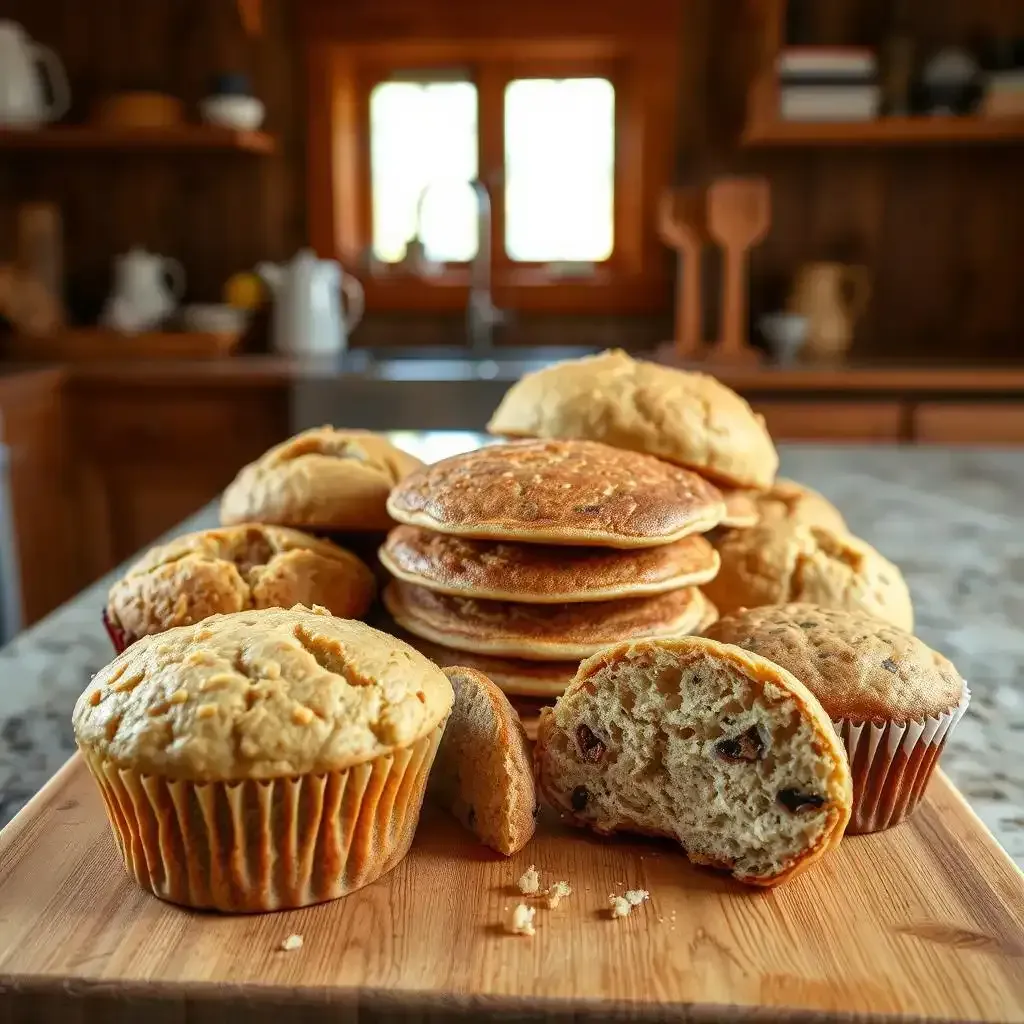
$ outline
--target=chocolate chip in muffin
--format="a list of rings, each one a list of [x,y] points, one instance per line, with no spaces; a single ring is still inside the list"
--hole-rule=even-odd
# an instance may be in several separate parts
[[[881,662],[882,667],[894,675],[899,675],[899,668],[895,662],[890,658],[886,658]]]
[[[571,793],[570,801],[573,810],[579,812],[583,811],[586,807],[589,799],[589,794],[587,790],[584,786],[577,786]]]
[[[825,798],[819,794],[807,793],[791,788],[787,788],[779,791],[777,799],[786,809],[794,813],[799,813],[806,810],[820,808],[825,802]]]
[[[598,763],[605,754],[605,745],[586,724],[580,724],[575,732],[581,758],[585,761],[591,763]]]
[[[745,731],[737,736],[724,738],[715,743],[715,753],[722,759],[728,762],[752,762],[762,759],[770,745],[770,736],[761,724],[753,724]]]

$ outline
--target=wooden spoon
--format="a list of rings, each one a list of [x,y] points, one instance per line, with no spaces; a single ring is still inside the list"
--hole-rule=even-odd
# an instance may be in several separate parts
[[[749,361],[758,355],[747,343],[747,284],[746,277],[748,250],[766,237],[771,221],[769,181],[762,177],[726,177],[712,183],[707,193],[707,219],[710,236],[721,245],[724,253],[724,267],[721,318],[721,338],[715,354],[729,360]]]
[[[703,346],[702,297],[702,251],[707,239],[704,193],[698,188],[680,188],[666,191],[660,199],[658,227],[661,241],[678,251],[677,272],[675,330],[675,351],[685,358],[695,358]]]

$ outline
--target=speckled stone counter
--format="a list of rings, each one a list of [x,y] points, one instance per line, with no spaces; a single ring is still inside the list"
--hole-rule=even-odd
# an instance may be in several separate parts
[[[1024,450],[811,446],[783,447],[782,473],[820,489],[842,509],[851,527],[902,567],[914,595],[919,636],[948,655],[969,682],[973,695],[971,707],[943,753],[942,766],[1007,851],[1024,868],[1024,646],[1024,618]],[[0,651],[0,825],[6,823],[74,750],[69,719],[73,704],[93,673],[113,655],[99,618],[109,581],[103,579]],[[429,461],[472,445],[467,435],[403,435],[394,439]],[[215,510],[210,507],[188,521],[175,533],[215,524]]]

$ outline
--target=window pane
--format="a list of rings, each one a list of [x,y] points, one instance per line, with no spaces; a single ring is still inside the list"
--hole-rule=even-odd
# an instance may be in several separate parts
[[[608,80],[599,78],[526,79],[510,82],[505,93],[505,247],[510,259],[524,261],[601,261],[610,257],[613,247],[614,135],[614,88]]]
[[[374,256],[385,262],[398,262],[404,257],[407,244],[417,234],[417,208],[423,195],[419,233],[429,259],[440,261],[465,261],[473,258],[477,249],[477,206],[468,182],[477,176],[477,90],[471,82],[432,82],[388,81],[375,86],[370,96],[371,174]]]

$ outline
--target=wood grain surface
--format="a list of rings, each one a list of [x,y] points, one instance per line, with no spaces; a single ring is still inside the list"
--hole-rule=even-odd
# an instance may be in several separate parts
[[[527,848],[509,861],[483,849],[440,812],[426,811],[410,856],[383,880],[338,902],[295,912],[235,918],[193,913],[160,902],[140,890],[124,876],[97,794],[80,761],[74,757],[0,836],[0,1021],[4,1024],[218,1022],[322,1022],[343,1020],[477,1020],[492,1013],[503,1020],[846,1020],[903,1019],[999,1021],[1024,1020],[1024,879],[940,772],[915,819],[886,834],[850,838],[818,867],[774,892],[751,891],[719,875],[691,867],[669,843],[628,840],[603,841],[545,820]],[[506,911],[521,899],[514,883],[529,863],[536,863],[544,883],[568,879],[575,892],[553,912],[538,904],[535,938],[508,935],[501,927]],[[620,921],[608,915],[608,895],[637,887],[650,890],[651,900]],[[279,946],[292,932],[304,936],[303,948],[284,953]]]

